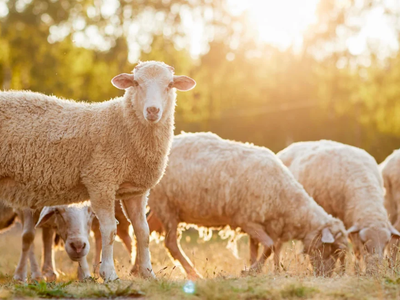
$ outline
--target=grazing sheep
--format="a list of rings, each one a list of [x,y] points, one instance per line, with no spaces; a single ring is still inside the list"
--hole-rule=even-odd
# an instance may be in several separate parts
[[[63,242],[66,251],[71,260],[79,263],[78,268],[78,279],[81,280],[91,277],[89,266],[87,262],[86,257],[89,252],[90,248],[89,238],[93,219],[94,221],[94,214],[91,209],[90,202],[86,201],[81,203],[48,207],[44,207],[37,222],[36,227],[48,228],[53,229],[55,233],[59,235]],[[52,248],[52,242],[54,239],[54,233],[49,236],[49,242],[43,244],[50,248],[46,250],[49,254],[48,261],[52,260],[51,254]],[[46,266],[50,269],[54,271],[53,264],[47,263]]]
[[[355,147],[332,141],[322,140],[320,141],[295,143],[278,153],[277,155],[289,169],[297,180],[302,184],[311,197],[330,214],[342,220],[353,243],[357,261],[363,256],[366,260],[368,272],[383,258],[384,250],[392,236],[399,236],[400,234],[390,223],[384,205],[384,194],[382,178],[379,172],[378,166],[374,158],[365,151]]]
[[[0,92],[0,198],[14,208],[35,208],[79,202],[90,199],[93,210],[99,220],[102,237],[102,263],[100,267],[100,274],[105,281],[117,279],[113,258],[113,243],[116,232],[114,205],[115,199],[122,199],[124,209],[132,224],[137,238],[138,254],[135,272],[145,277],[155,277],[150,261],[149,242],[149,231],[145,215],[148,191],[157,184],[164,172],[173,135],[176,94],[175,90],[191,90],[195,85],[195,81],[189,77],[173,75],[173,68],[163,63],[151,61],[138,64],[132,74],[119,74],[111,80],[115,87],[125,90],[124,96],[101,103],[80,103],[32,92]]]
[[[390,155],[379,165],[383,179],[385,190],[386,190],[384,203],[390,220],[396,230],[400,231],[400,150],[396,150]],[[390,249],[391,253],[391,264],[395,263],[399,245],[399,239],[392,239],[390,243],[391,245]]]
[[[275,241],[282,240],[298,239],[304,242],[305,251],[309,254],[317,274],[329,274],[341,252],[337,250],[346,248],[347,234],[341,221],[327,214],[305,191],[279,159],[269,149],[222,139],[211,133],[178,134],[174,139],[166,172],[159,184],[153,188],[149,197],[149,205],[161,222],[166,233],[165,244],[173,259],[178,260],[190,278],[200,277],[178,245],[179,237],[177,233],[178,224],[182,222],[208,228],[221,228],[228,225],[232,229],[239,228],[266,248],[272,248]]]
[[[81,280],[91,276],[85,258],[90,248],[88,240],[91,224],[94,216],[88,202],[77,205],[46,207],[41,210],[37,210],[33,211],[29,209],[18,210],[18,214],[20,219],[23,227],[22,234],[22,249],[19,262],[14,275],[14,279],[21,281],[26,281],[27,277],[27,264],[29,259],[31,266],[32,279],[37,280],[42,279],[42,275],[49,281],[53,281],[57,279],[57,274],[54,270],[53,249],[53,243],[55,232],[59,235],[64,242],[66,251],[72,260],[81,262],[78,269],[78,278]],[[42,231],[43,245],[43,256],[42,273],[40,270],[34,254],[34,247],[33,243],[35,236],[35,227],[43,227]],[[11,216],[15,219],[17,214],[11,209],[0,202],[0,224],[10,224],[0,228],[6,230],[11,227],[12,222],[7,222]]]

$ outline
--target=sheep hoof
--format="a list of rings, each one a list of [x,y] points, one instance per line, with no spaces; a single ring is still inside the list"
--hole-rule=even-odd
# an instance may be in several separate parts
[[[56,272],[52,271],[46,271],[48,272],[44,272],[43,275],[47,282],[53,282],[57,280],[58,274]]]
[[[114,269],[105,271],[100,270],[100,275],[104,282],[110,282],[114,281],[119,280],[119,278],[116,273]]]
[[[36,273],[32,273],[31,276],[31,280],[35,281],[39,281],[37,282],[44,280],[44,278],[40,272]]]
[[[241,276],[255,276],[261,273],[262,269],[263,268],[255,267],[250,267],[250,269],[245,269],[241,271]]]
[[[27,278],[26,275],[17,274],[16,273],[13,277],[14,280],[20,282],[27,282]]]
[[[144,268],[146,267],[141,268],[135,265],[131,268],[130,275],[137,277],[140,277],[146,279],[155,279],[156,277],[152,269],[150,268]]]

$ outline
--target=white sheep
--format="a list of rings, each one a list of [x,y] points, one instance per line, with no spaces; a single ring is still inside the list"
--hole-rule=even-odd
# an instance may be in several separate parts
[[[383,179],[385,190],[386,191],[384,203],[390,220],[396,230],[400,231],[400,150],[395,150],[392,154],[387,157],[379,166]],[[391,258],[390,262],[391,264],[395,263],[399,245],[399,239],[391,239]]]
[[[337,142],[323,140],[319,141],[294,143],[277,154],[277,155],[289,169],[297,180],[302,184],[311,197],[330,214],[342,220],[354,245],[355,254],[358,260],[362,257],[366,258],[367,271],[382,259],[385,248],[392,236],[399,236],[400,234],[390,223],[384,205],[384,192],[382,179],[375,159],[364,150]]]
[[[175,90],[191,90],[195,85],[195,81],[189,77],[173,75],[173,69],[163,63],[151,61],[138,64],[132,74],[121,74],[113,78],[112,82],[115,87],[125,90],[125,96],[101,103],[80,103],[32,92],[0,92],[0,198],[14,208],[35,208],[79,202],[90,199],[93,210],[99,220],[102,237],[102,263],[100,267],[100,274],[105,281],[117,279],[113,258],[113,243],[116,232],[114,205],[115,199],[122,199],[124,209],[132,224],[137,238],[138,252],[135,268],[135,272],[145,277],[155,277],[151,266],[149,247],[149,231],[145,215],[148,191],[157,184],[164,172],[173,135],[176,94]]]
[[[268,249],[272,247],[275,241],[297,239],[304,242],[305,252],[309,254],[317,274],[330,274],[341,251],[336,251],[347,247],[347,234],[341,221],[327,214],[305,191],[290,172],[272,152],[265,148],[222,139],[211,133],[194,133],[175,136],[172,146],[167,170],[160,183],[152,189],[149,198],[149,206],[160,220],[166,233],[165,244],[173,259],[178,260],[190,278],[201,277],[179,247],[177,230],[179,223],[195,224],[200,227],[221,228],[228,225],[233,229],[240,229]]]
[[[57,277],[54,267],[53,252],[53,242],[55,233],[61,236],[65,246],[66,251],[72,260],[80,262],[78,269],[78,278],[82,280],[91,276],[86,260],[90,247],[88,239],[90,229],[94,215],[91,210],[89,202],[85,202],[77,205],[46,207],[41,210],[33,211],[29,209],[25,209],[17,211],[23,227],[22,232],[22,248],[19,262],[14,275],[14,279],[20,281],[27,281],[27,264],[29,259],[31,267],[31,278],[35,280],[41,280],[43,275],[47,281],[54,281]],[[35,227],[42,227],[43,249],[43,256],[42,273],[35,258],[33,242],[35,237]],[[0,202],[0,224],[4,224],[6,220],[10,220],[9,216],[13,214],[13,219],[18,215],[13,210]],[[3,226],[2,229],[7,230],[12,226],[9,221],[7,226]]]

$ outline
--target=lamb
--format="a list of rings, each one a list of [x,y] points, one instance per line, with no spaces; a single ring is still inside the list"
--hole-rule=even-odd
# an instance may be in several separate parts
[[[387,157],[379,166],[383,179],[385,190],[386,191],[385,196],[384,204],[389,216],[389,218],[395,229],[399,231],[400,229],[400,150],[395,150],[392,154]],[[399,246],[399,239],[392,239],[390,243],[391,258],[390,262],[392,265],[396,262],[396,258]]]
[[[88,202],[77,205],[46,207],[42,210],[33,211],[29,209],[17,211],[23,227],[22,236],[22,249],[19,262],[14,275],[14,279],[20,281],[27,281],[27,264],[29,259],[31,266],[31,278],[34,280],[41,280],[44,276],[47,281],[56,281],[57,275],[54,269],[53,252],[53,241],[55,232],[63,239],[66,251],[72,260],[80,262],[78,269],[78,278],[82,280],[91,276],[86,260],[90,247],[88,240],[89,232],[94,215]],[[43,256],[42,273],[35,258],[33,242],[35,235],[35,222],[37,227],[43,227],[42,235],[43,241]],[[16,218],[17,214],[10,208],[0,202],[0,224],[4,224],[9,218],[6,213]],[[12,223],[8,222],[8,226],[1,229],[8,230]]]
[[[277,155],[293,174],[296,179],[302,184],[311,197],[329,213],[343,221],[354,247],[357,262],[364,256],[367,267],[367,272],[371,271],[383,257],[385,247],[392,237],[399,237],[400,233],[393,227],[389,221],[387,213],[384,207],[384,195],[383,182],[375,159],[364,150],[337,142],[325,140],[320,141],[295,143],[278,153]]]
[[[292,239],[299,239],[303,242],[318,275],[330,274],[336,261],[347,245],[347,235],[342,222],[326,213],[305,191],[279,159],[268,149],[248,144],[225,140],[212,133],[185,133],[174,137],[167,170],[160,183],[152,189],[149,199],[150,208],[160,220],[166,233],[165,245],[173,259],[178,260],[190,278],[201,277],[179,247],[177,229],[179,222],[210,228],[221,228],[229,225],[231,229],[240,229],[269,250],[278,240],[285,241]]]
[[[193,88],[196,84],[194,80],[185,76],[177,76],[173,74],[173,68],[161,62],[150,61],[139,63],[130,75],[125,73],[113,77],[112,84],[116,87],[125,91],[124,96],[101,103],[80,103],[32,92],[0,92],[0,198],[13,208],[37,208],[74,203],[90,199],[93,210],[99,220],[102,239],[102,263],[100,267],[100,275],[106,281],[117,279],[113,259],[113,243],[116,232],[114,205],[115,199],[122,199],[123,207],[133,226],[137,238],[138,252],[135,269],[137,274],[147,278],[155,276],[151,266],[149,247],[149,231],[145,215],[148,191],[159,182],[164,172],[173,135],[174,123],[174,109],[176,101],[176,89],[185,91]]]

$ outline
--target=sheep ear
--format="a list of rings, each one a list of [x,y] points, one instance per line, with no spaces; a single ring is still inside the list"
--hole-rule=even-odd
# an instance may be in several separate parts
[[[56,210],[55,208],[51,207],[44,207],[41,212],[40,215],[39,219],[35,227],[37,228],[41,227],[48,222],[51,217],[55,214]]]
[[[334,237],[329,229],[330,228],[324,228],[322,231],[322,236],[321,240],[323,243],[327,243],[330,244],[334,242],[335,241]]]
[[[392,237],[396,238],[400,238],[400,232],[393,227],[394,226],[390,224],[390,227],[389,227]]]
[[[187,91],[193,89],[196,85],[196,81],[191,78],[187,76],[175,76],[177,75],[173,76],[173,87],[181,91]]]
[[[130,87],[135,86],[134,75],[132,74],[123,73],[114,77],[111,81],[111,82],[115,87],[119,89],[124,90]]]
[[[347,230],[347,234],[354,233],[356,233],[360,231],[360,230],[357,225],[354,225]]]

